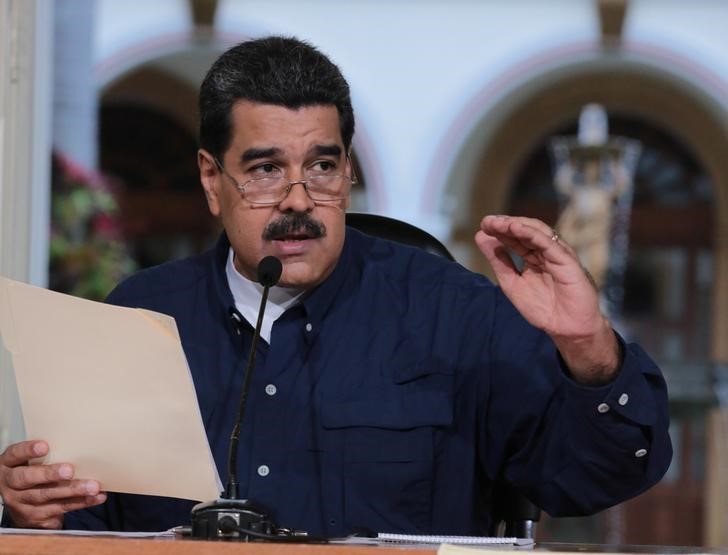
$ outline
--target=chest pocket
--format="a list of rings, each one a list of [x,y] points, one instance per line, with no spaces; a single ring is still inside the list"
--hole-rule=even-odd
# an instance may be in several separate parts
[[[344,518],[349,528],[365,527],[378,531],[402,531],[421,532],[430,529],[432,485],[435,470],[434,441],[436,429],[449,427],[453,421],[453,376],[439,371],[437,367],[427,364],[418,364],[400,369],[389,376],[374,376],[355,387],[345,388],[323,400],[321,407],[321,423],[327,434],[335,435],[342,450],[338,474],[342,479]]]

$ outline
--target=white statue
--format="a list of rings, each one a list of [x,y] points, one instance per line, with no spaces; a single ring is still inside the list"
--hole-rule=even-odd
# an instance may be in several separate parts
[[[612,156],[606,164],[608,169],[606,177],[602,171],[604,163],[599,157],[584,162],[583,181],[579,182],[574,179],[574,167],[569,164],[564,165],[556,172],[555,183],[559,192],[567,197],[568,201],[557,222],[556,228],[565,241],[574,248],[582,263],[592,276],[597,287],[601,289],[604,283],[609,263],[612,226],[614,205],[619,197],[631,184],[630,176],[622,164]]]
[[[610,259],[610,250],[615,205],[620,196],[632,186],[631,175],[624,162],[622,149],[609,142],[606,110],[598,104],[587,104],[580,113],[577,143],[568,145],[568,154],[560,161],[555,174],[555,185],[559,193],[567,199],[555,227],[568,244],[574,248],[584,266],[592,276],[597,287],[601,289],[605,281]]]

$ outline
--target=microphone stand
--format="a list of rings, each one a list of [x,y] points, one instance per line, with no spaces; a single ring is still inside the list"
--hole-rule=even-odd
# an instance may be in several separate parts
[[[192,525],[191,535],[196,538],[212,540],[229,540],[248,541],[252,539],[276,539],[277,528],[265,508],[247,499],[238,499],[239,487],[237,476],[237,456],[241,425],[245,410],[263,317],[270,287],[276,284],[280,278],[282,267],[281,261],[271,255],[262,259],[257,268],[258,281],[264,286],[256,326],[252,340],[236,419],[230,440],[228,463],[228,481],[223,498],[194,505],[191,514]],[[231,308],[231,317],[240,325],[240,316]]]

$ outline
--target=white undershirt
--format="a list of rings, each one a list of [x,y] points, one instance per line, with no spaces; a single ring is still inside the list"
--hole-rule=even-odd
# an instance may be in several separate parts
[[[234,265],[234,252],[230,247],[226,267],[226,274],[229,286],[232,293],[236,308],[247,321],[255,328],[263,290],[263,286],[248,279],[238,272]],[[270,290],[261,328],[260,337],[270,344],[270,340],[273,323],[279,317],[290,307],[297,303],[303,291],[298,289],[273,286]]]

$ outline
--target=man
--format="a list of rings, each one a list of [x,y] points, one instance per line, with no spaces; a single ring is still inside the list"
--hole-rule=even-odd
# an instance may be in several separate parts
[[[218,468],[225,473],[228,446],[261,290],[253,281],[259,260],[275,254],[284,263],[280,286],[272,292],[243,426],[238,472],[242,495],[270,508],[275,523],[326,536],[340,536],[359,526],[389,532],[483,533],[488,527],[489,493],[495,478],[503,474],[552,515],[592,513],[641,492],[659,480],[671,460],[665,384],[657,368],[638,346],[622,344],[600,311],[596,291],[570,248],[542,221],[502,216],[485,216],[475,240],[497,274],[501,289],[459,266],[420,251],[346,230],[344,215],[354,174],[349,156],[354,125],[348,87],[337,67],[312,47],[293,39],[275,37],[247,42],[228,51],[213,65],[201,87],[199,169],[209,209],[223,221],[225,232],[214,249],[202,255],[143,271],[121,284],[108,298],[113,303],[150,309],[174,315],[194,379],[206,430]],[[190,501],[101,492],[103,483],[74,479],[72,465],[26,466],[29,460],[53,448],[40,440],[12,445],[0,458],[0,490],[15,526],[159,530],[189,522]],[[519,254],[526,265],[518,272],[507,251]]]

